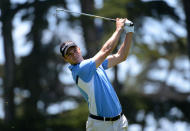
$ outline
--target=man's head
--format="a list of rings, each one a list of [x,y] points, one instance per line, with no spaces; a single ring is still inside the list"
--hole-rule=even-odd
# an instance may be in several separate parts
[[[67,41],[63,43],[60,45],[60,51],[65,61],[69,62],[71,64],[75,64],[80,63],[83,59],[83,57],[82,57],[80,49],[74,42],[70,41]]]

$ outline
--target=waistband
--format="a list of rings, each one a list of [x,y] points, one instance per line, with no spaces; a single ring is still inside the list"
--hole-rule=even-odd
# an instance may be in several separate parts
[[[90,117],[97,120],[108,121],[115,121],[121,118],[123,114],[124,113],[120,113],[118,116],[112,117],[104,117],[98,116],[91,114],[89,114],[89,118]]]

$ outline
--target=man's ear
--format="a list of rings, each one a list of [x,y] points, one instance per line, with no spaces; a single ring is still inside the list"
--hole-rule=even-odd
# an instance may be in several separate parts
[[[81,52],[81,49],[78,47],[77,47],[80,52]]]
[[[66,58],[62,56],[62,57],[64,60],[64,61],[68,62]]]

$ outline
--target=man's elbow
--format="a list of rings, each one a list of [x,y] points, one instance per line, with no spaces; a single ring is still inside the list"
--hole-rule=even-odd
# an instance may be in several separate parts
[[[121,57],[121,62],[122,62],[126,61],[127,57],[123,57],[122,59]]]
[[[126,60],[127,58],[127,56],[123,55],[120,54],[119,56],[120,62],[122,62]]]

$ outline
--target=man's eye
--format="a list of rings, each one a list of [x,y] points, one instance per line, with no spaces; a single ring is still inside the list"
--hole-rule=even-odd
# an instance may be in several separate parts
[[[71,55],[72,54],[67,53],[69,54],[66,54],[67,57]]]

